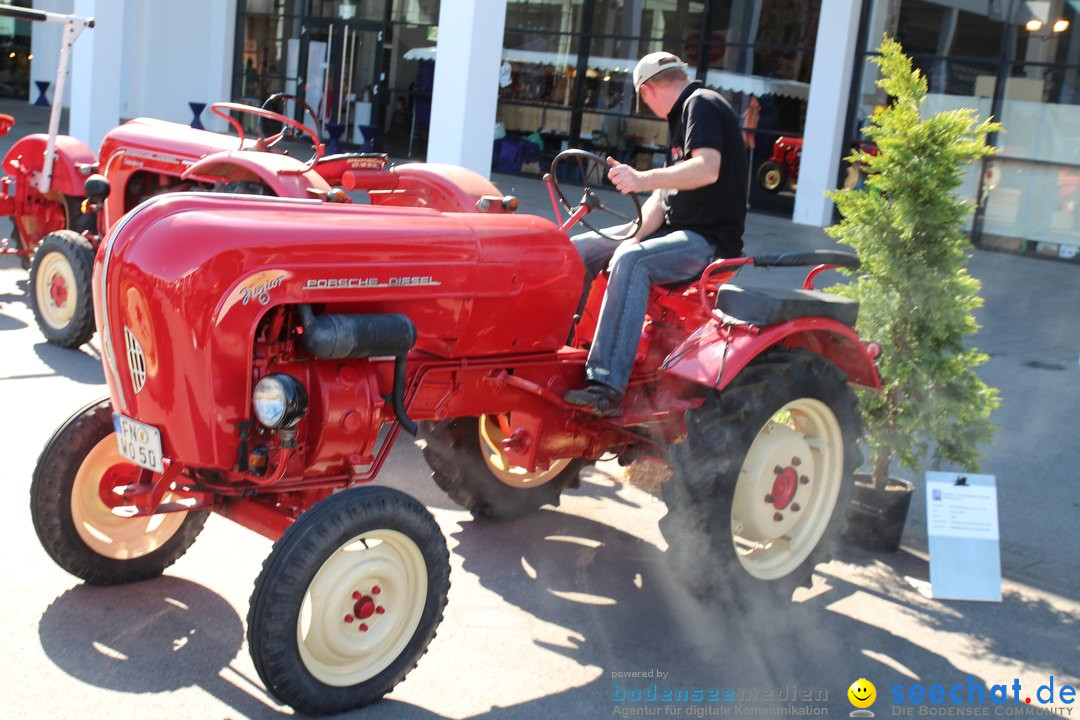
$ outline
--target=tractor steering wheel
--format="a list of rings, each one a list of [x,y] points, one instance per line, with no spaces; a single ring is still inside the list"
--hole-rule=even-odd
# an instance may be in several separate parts
[[[307,170],[325,154],[325,149],[316,131],[298,121],[275,112],[245,104],[226,102],[211,103],[211,111],[228,122],[238,134],[242,150],[245,138],[245,132],[241,124],[231,113],[256,115],[260,120],[267,119],[283,124],[282,130],[269,138],[262,134],[262,127],[260,122],[260,136],[256,146],[259,150],[272,151],[272,147],[282,140],[288,130],[290,137],[298,137],[302,133],[310,137],[314,152],[311,158],[306,161]]]
[[[635,192],[622,196],[629,198],[633,205],[633,215],[622,212],[604,204],[590,185],[595,181],[598,185],[602,183],[609,167],[605,160],[593,153],[578,149],[569,149],[558,154],[552,162],[550,174],[552,186],[565,210],[572,216],[583,208],[588,208],[580,221],[584,226],[606,239],[619,242],[635,236],[642,224],[642,210],[640,200]],[[558,181],[559,166],[565,162],[572,168],[576,167],[583,181],[584,191],[581,200],[574,204],[569,201]],[[601,211],[621,220],[624,224],[620,227],[600,229],[586,219],[587,214],[597,211]]]
[[[278,114],[284,117],[285,103],[291,100],[302,105],[307,115],[313,122],[311,127],[315,129],[317,137],[321,137],[322,128],[315,112],[306,102],[294,95],[286,93],[276,93],[267,98],[263,104],[262,109]],[[270,151],[283,140],[294,140],[299,139],[301,131],[306,131],[308,127],[301,124],[285,124],[278,133],[268,134],[265,130],[265,123],[269,118],[261,115],[258,122],[258,128],[260,139]],[[271,109],[281,102],[281,112]],[[283,154],[287,154],[286,150]]]

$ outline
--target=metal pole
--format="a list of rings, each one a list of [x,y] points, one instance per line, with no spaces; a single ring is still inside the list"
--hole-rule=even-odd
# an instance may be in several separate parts
[[[75,42],[84,29],[94,27],[94,19],[12,6],[0,3],[0,17],[8,17],[35,22],[60,23],[64,24],[64,29],[51,109],[48,135],[43,170],[32,177],[31,184],[42,193],[48,192],[51,187],[52,172],[55,160],[54,156],[55,140],[58,133],[64,95],[72,48]]]
[[[352,30],[352,38],[351,51],[348,64],[347,76],[348,80],[346,86],[347,96],[354,96],[353,89],[355,62],[357,53],[357,49],[360,43],[358,30]],[[349,126],[349,113],[350,107],[346,106],[345,122],[347,129]],[[354,99],[351,107],[355,108],[355,101]],[[346,130],[346,136],[351,136],[348,130]]]
[[[337,96],[337,102],[338,106],[335,118],[338,125],[341,125],[341,116],[343,107],[345,103],[343,92],[345,84],[345,74],[348,58],[350,43],[350,33],[348,27],[343,27],[343,41],[341,62],[339,65],[339,86]]]
[[[330,59],[332,55],[333,47],[333,41],[334,27],[332,23],[328,27],[328,37],[325,60],[325,67],[322,97],[320,104],[320,116],[319,123],[321,124],[324,118],[329,118],[331,109],[327,101],[327,96],[330,89]]]

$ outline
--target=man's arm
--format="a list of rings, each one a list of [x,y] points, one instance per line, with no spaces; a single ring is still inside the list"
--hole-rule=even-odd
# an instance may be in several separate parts
[[[632,237],[628,237],[622,242],[639,242],[660,228],[664,224],[665,216],[659,190],[651,194],[642,205],[642,223],[637,232]],[[607,232],[613,236],[621,236],[630,230],[631,222],[624,225],[608,228]]]
[[[642,207],[642,224],[639,230],[633,239],[637,243],[659,229],[663,225],[665,218],[664,212],[659,191],[654,191],[647,199]]]
[[[624,194],[655,190],[691,190],[714,183],[718,179],[721,165],[721,152],[713,148],[705,147],[692,150],[690,159],[669,166],[642,171],[608,158],[609,166],[608,177],[618,190]]]

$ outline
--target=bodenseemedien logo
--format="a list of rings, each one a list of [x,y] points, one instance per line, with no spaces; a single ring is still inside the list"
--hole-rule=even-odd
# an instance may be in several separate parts
[[[866,708],[871,707],[876,699],[876,688],[871,682],[864,678],[858,678],[848,689],[847,694],[849,701],[856,709],[850,713],[850,717],[874,717],[874,713]]]

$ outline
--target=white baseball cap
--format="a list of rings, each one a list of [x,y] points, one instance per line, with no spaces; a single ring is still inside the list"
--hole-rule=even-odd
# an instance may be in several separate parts
[[[647,54],[639,60],[633,71],[633,81],[635,92],[639,92],[642,84],[660,72],[671,69],[685,69],[688,65],[674,54],[664,51]]]

